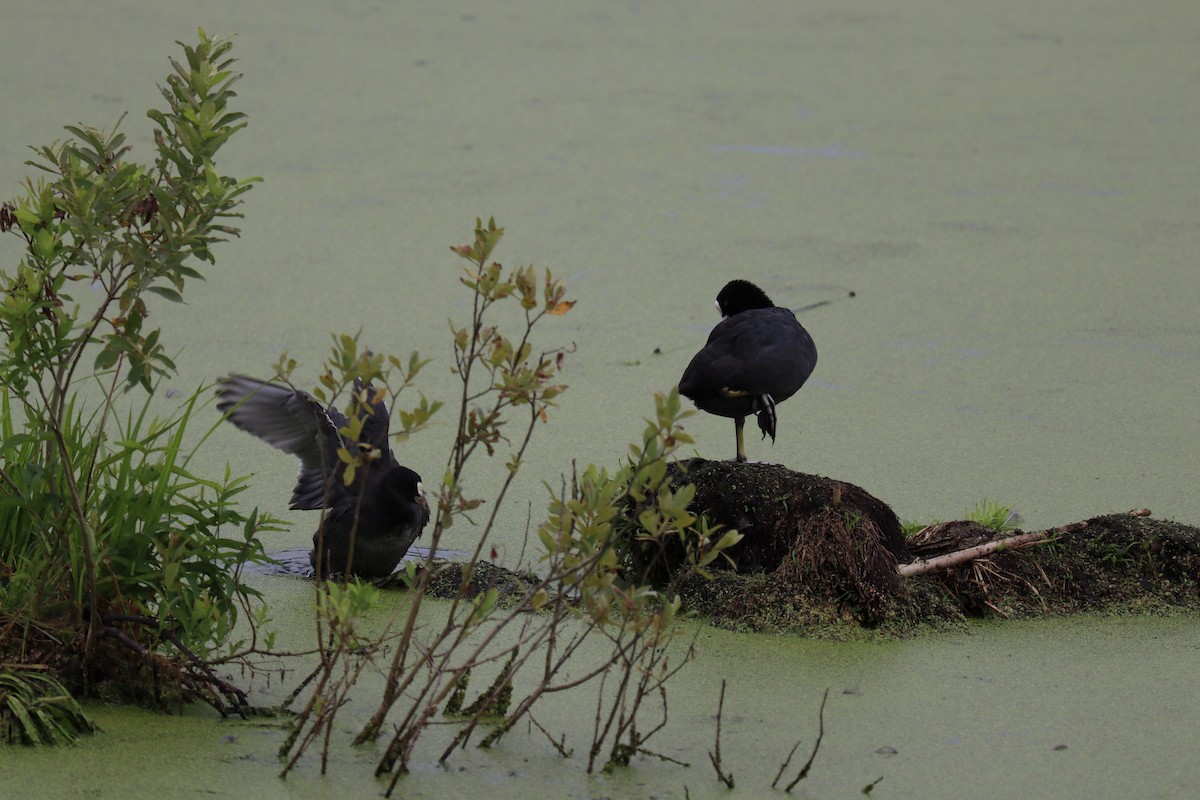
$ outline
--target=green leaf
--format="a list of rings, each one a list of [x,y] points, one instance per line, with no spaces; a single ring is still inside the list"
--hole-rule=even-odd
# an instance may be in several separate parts
[[[182,295],[176,290],[170,287],[162,286],[149,286],[146,291],[156,294],[176,303],[183,303]]]
[[[57,243],[54,234],[47,228],[41,228],[35,233],[33,246],[35,253],[43,259],[48,260],[52,259],[55,253]]]
[[[224,188],[214,166],[211,162],[206,161],[204,167],[206,182],[209,192],[212,196],[219,199],[224,193]]]
[[[238,120],[245,119],[247,115],[241,112],[234,112],[223,115],[214,125],[214,128],[223,128]]]
[[[94,362],[94,367],[97,371],[109,369],[118,361],[120,355],[113,347],[107,346],[98,353]]]

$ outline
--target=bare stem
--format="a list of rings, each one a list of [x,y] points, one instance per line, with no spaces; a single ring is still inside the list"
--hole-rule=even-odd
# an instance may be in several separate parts
[[[823,723],[824,710],[830,689],[826,688],[819,708],[818,725],[818,734],[812,750],[809,757],[797,775],[785,788],[785,792],[789,793],[800,781],[806,778],[813,764],[822,742],[824,730]],[[771,785],[774,788],[786,769],[794,753],[799,748],[800,740],[792,749]]]
[[[734,781],[732,773],[727,773],[723,771],[720,743],[721,730],[726,684],[726,680],[722,679],[719,699],[714,750],[709,753],[710,760],[717,774],[719,780],[732,790],[734,786]]]

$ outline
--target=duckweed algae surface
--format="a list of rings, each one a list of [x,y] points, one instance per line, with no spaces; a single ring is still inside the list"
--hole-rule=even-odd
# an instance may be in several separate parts
[[[21,25],[0,26],[0,70],[6,113],[0,117],[0,187],[14,196],[31,145],[63,137],[63,124],[111,125],[123,111],[134,158],[154,153],[148,119],[170,54],[202,24],[209,33],[235,33],[247,128],[224,157],[230,174],[264,176],[247,198],[241,231],[184,306],[153,309],[184,392],[232,371],[260,375],[286,349],[313,382],[331,330],[363,330],[364,344],[434,357],[419,387],[434,399],[453,394],[446,318],[465,316],[450,245],[461,243],[476,216],[494,215],[508,231],[498,259],[554,268],[580,302],[555,328],[553,345],[575,343],[560,410],[539,433],[516,491],[543,507],[544,487],[576,461],[614,464],[639,432],[653,392],[671,387],[717,320],[712,299],[730,277],[754,279],[778,304],[795,308],[822,355],[808,383],[780,409],[777,443],[747,441],[748,457],[844,479],[887,499],[901,519],[952,519],[983,497],[1012,505],[1033,529],[1146,506],[1165,519],[1200,521],[1200,494],[1192,491],[1200,429],[1200,331],[1197,327],[1200,182],[1187,179],[1200,86],[1190,78],[1199,23],[1187,2],[1159,0],[1129,10],[1076,0],[948,9],[928,0],[850,11],[838,3],[767,0],[751,9],[707,1],[622,5],[533,2],[485,11],[471,3],[329,5],[211,1],[198,8],[132,0],[116,14],[98,4],[68,2],[24,7]],[[221,471],[226,461],[258,475],[245,501],[282,511],[295,468],[230,431],[217,431],[194,467]],[[401,449],[400,460],[424,476],[440,475],[453,426],[445,416]],[[730,421],[702,414],[688,422],[701,457],[729,457]],[[315,523],[296,512],[297,532],[276,549],[305,542]],[[502,527],[523,531],[526,504],[515,502]],[[470,550],[470,532],[463,528],[447,546]],[[0,245],[5,264],[16,260],[15,240]]]
[[[432,741],[399,786],[403,797],[445,798],[483,795],[496,798],[654,798],[731,796],[709,767],[721,679],[728,680],[721,741],[724,768],[735,775],[735,797],[771,796],[770,783],[795,742],[801,742],[791,775],[813,746],[821,697],[828,687],[823,743],[810,773],[794,797],[856,797],[864,786],[882,777],[872,796],[899,798],[1007,797],[1020,796],[1188,797],[1200,778],[1193,733],[1200,706],[1194,679],[1200,624],[1195,617],[1090,617],[1085,618],[969,624],[956,632],[903,641],[835,642],[734,632],[703,626],[696,633],[697,662],[679,673],[669,692],[670,724],[658,750],[690,767],[642,757],[612,774],[585,775],[583,763],[593,706],[579,698],[556,698],[537,717],[548,730],[564,733],[577,755],[564,761],[537,731],[517,730],[492,751],[464,748],[443,768],[434,761],[442,746]],[[202,709],[175,718],[136,709],[91,705],[88,710],[104,730],[69,749],[0,749],[0,798],[143,798],[173,796],[301,798],[376,796],[384,786],[371,777],[378,749],[349,747],[349,741],[370,711],[376,686],[368,679],[338,725],[327,778],[319,776],[317,758],[307,760],[285,781],[276,777],[281,765],[274,755],[286,734],[282,719],[222,720]],[[297,580],[274,578],[264,585],[281,603],[281,625],[304,626],[312,588]],[[274,679],[255,688],[259,701],[278,700],[291,684]]]
[[[0,195],[15,196],[30,145],[63,137],[62,124],[109,126],[123,113],[135,158],[154,152],[143,110],[155,104],[173,41],[206,31],[238,34],[239,94],[251,123],[226,166],[266,180],[248,196],[243,231],[183,307],[155,309],[184,391],[229,372],[261,373],[285,349],[315,371],[331,330],[359,329],[376,347],[434,356],[423,391],[435,398],[451,393],[446,316],[464,317],[448,251],[479,214],[509,228],[501,258],[554,266],[580,301],[552,344],[576,343],[560,412],[542,429],[501,523],[500,562],[516,561],[526,521],[571,462],[615,464],[641,428],[653,391],[670,388],[715,321],[711,299],[729,277],[754,279],[779,303],[795,307],[822,354],[810,382],[781,408],[777,443],[747,442],[748,455],[867,487],[905,519],[952,519],[984,496],[1014,506],[1034,529],[1082,519],[1104,530],[1113,571],[1058,575],[1100,596],[1142,579],[1154,555],[1119,543],[1154,541],[1166,520],[1200,521],[1196,445],[1200,438],[1200,283],[1195,274],[1200,186],[1190,171],[1200,94],[1193,70],[1200,24],[1190,3],[1155,0],[1129,7],[1086,2],[848,6],[842,2],[480,4],[132,3],[29,3],[0,28]],[[672,688],[669,754],[692,767],[639,759],[631,769],[589,778],[536,737],[511,736],[498,751],[465,750],[449,770],[423,760],[403,782],[405,797],[727,797],[707,765],[721,678],[729,679],[721,749],[740,796],[762,797],[792,744],[810,748],[821,694],[830,687],[822,749],[800,795],[850,797],[881,776],[872,797],[1194,796],[1200,777],[1196,753],[1198,620],[1153,615],[956,623],[948,633],[901,641],[838,642],[700,628],[696,659]],[[201,711],[173,718],[125,708],[91,707],[104,732],[68,750],[0,750],[0,797],[340,797],[377,795],[372,753],[347,747],[362,698],[348,707],[328,778],[311,762],[280,782],[278,721],[222,722]],[[192,463],[198,473],[256,472],[244,502],[281,512],[295,467],[222,428]],[[259,576],[280,628],[301,642],[311,626],[311,586],[290,578]],[[401,460],[424,475],[440,474],[453,426],[440,421],[406,446]],[[539,721],[584,747],[593,709],[564,700]],[[700,456],[727,456],[729,420],[700,416],[688,422]],[[1003,593],[960,595],[1017,615],[1042,602],[1020,577]],[[295,513],[296,528],[267,543],[274,550],[307,545],[314,521]],[[1100,517],[1144,506],[1156,517],[1101,524]],[[253,682],[256,700],[280,699],[284,681]],[[471,551],[470,527],[455,526],[445,546]],[[500,464],[478,478],[480,496],[504,477]],[[0,242],[5,270],[18,259],[13,242]]]

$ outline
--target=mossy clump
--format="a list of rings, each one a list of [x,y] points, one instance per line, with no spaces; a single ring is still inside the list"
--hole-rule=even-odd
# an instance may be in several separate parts
[[[741,630],[791,630],[825,638],[904,635],[929,627],[956,626],[971,618],[1028,617],[1084,611],[1137,611],[1200,610],[1200,528],[1147,517],[1148,511],[1102,516],[1028,536],[1017,530],[998,530],[973,521],[954,521],[927,527],[909,541],[888,505],[858,487],[826,477],[797,473],[778,465],[693,460],[674,463],[669,470],[673,487],[693,483],[697,490],[690,509],[717,524],[740,531],[745,538],[727,552],[735,563],[713,570],[710,578],[692,576],[675,584],[685,607],[705,616],[714,624]],[[917,558],[930,559],[1008,538],[1024,537],[1024,546],[1000,548],[931,573],[902,577],[896,568]]]
[[[744,539],[727,551],[733,561],[717,560],[708,567],[709,574],[674,575],[669,571],[684,564],[682,550],[655,549],[652,555],[660,584],[677,593],[684,607],[716,625],[737,630],[793,632],[830,640],[907,636],[925,630],[962,626],[969,618],[1023,618],[1093,611],[1113,613],[1200,612],[1200,528],[1153,518],[1143,511],[1102,516],[1032,534],[989,526],[970,519],[928,525],[907,541],[891,508],[859,487],[826,477],[797,473],[778,465],[692,460],[673,463],[667,471],[673,490],[690,483],[697,489],[689,509],[728,529],[740,530]],[[462,564],[443,563],[428,590],[433,596],[448,597],[497,589],[501,606],[516,604],[538,585],[537,577],[481,562],[468,574]],[[901,575],[898,565],[927,568],[926,560],[963,555],[955,564],[921,574]],[[983,555],[962,551],[986,545]]]
[[[855,485],[825,477],[794,472],[780,465],[694,459],[673,463],[669,471],[673,488],[691,483],[697,487],[691,510],[724,527],[739,530],[744,538],[728,551],[734,570],[717,573],[712,581],[690,578],[679,587],[685,606],[709,615],[716,622],[757,629],[823,626],[847,623],[867,627],[896,623],[908,626],[918,617],[911,608],[914,599],[897,572],[897,564],[911,559],[899,522],[889,506]]]
[[[1101,516],[1046,531],[1043,545],[1001,550],[931,576],[966,615],[985,617],[1029,617],[1085,611],[1141,611],[1200,610],[1200,529],[1179,523],[1133,513]],[[941,551],[969,546],[979,542],[979,532],[963,528],[960,537],[946,530],[941,538],[959,542],[957,548],[941,543]],[[920,547],[915,547],[923,557],[930,555]]]
[[[455,561],[438,561],[425,594],[434,598],[451,600],[458,596],[474,597],[493,589],[497,590],[497,603],[502,607],[512,607],[529,597],[541,584],[538,577],[530,573],[510,570],[486,561],[477,561],[472,564]],[[394,576],[381,585],[403,586],[403,579]]]

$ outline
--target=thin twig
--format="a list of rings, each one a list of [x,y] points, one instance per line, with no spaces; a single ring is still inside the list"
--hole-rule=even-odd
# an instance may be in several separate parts
[[[862,788],[861,793],[866,796],[869,796],[876,786],[883,780],[884,776],[881,776]]]
[[[771,785],[771,788],[776,788],[777,783],[782,777],[785,771],[789,765],[792,758],[802,742],[802,740],[798,740],[789,752],[789,753],[781,765]]]
[[[794,780],[785,788],[785,792],[790,793],[791,791],[798,782],[806,778],[818,752],[823,738],[823,715],[825,706],[829,692],[828,688],[824,691],[823,698],[819,710],[819,721],[818,734],[811,753],[808,759]]]
[[[800,770],[795,780],[788,784],[784,791],[790,794],[794,786],[808,776],[812,765],[812,761],[817,757],[817,751],[821,749],[821,740],[824,736],[824,705],[829,697],[829,692],[828,688],[821,697],[821,709],[817,711],[817,739],[809,755],[809,759]],[[770,788],[775,788],[775,784],[783,777],[788,765],[792,763],[792,757],[800,747],[801,740],[797,740],[796,744],[792,745],[792,751],[787,753],[787,758],[779,766],[779,770],[775,775],[775,780],[770,783]]]
[[[721,728],[726,684],[726,680],[722,679],[718,708],[716,727],[715,745],[714,750],[709,753],[710,761],[717,773],[718,779],[730,789],[734,789],[734,779],[731,773],[724,772],[721,765],[722,761],[720,743]]]
[[[280,708],[285,709],[289,708],[293,702],[297,699],[302,691],[320,674],[324,667],[324,664],[320,664],[310,672],[293,690],[284,700],[280,705]]]
[[[656,758],[662,761],[670,763],[690,769],[691,764],[671,757],[639,746],[634,748],[634,752],[641,755]]]
[[[565,734],[564,732],[559,740],[555,740],[547,730],[538,722],[531,713],[526,715],[533,726],[543,733],[560,755],[566,758],[570,758],[574,752],[573,748],[568,750],[565,745]]]

